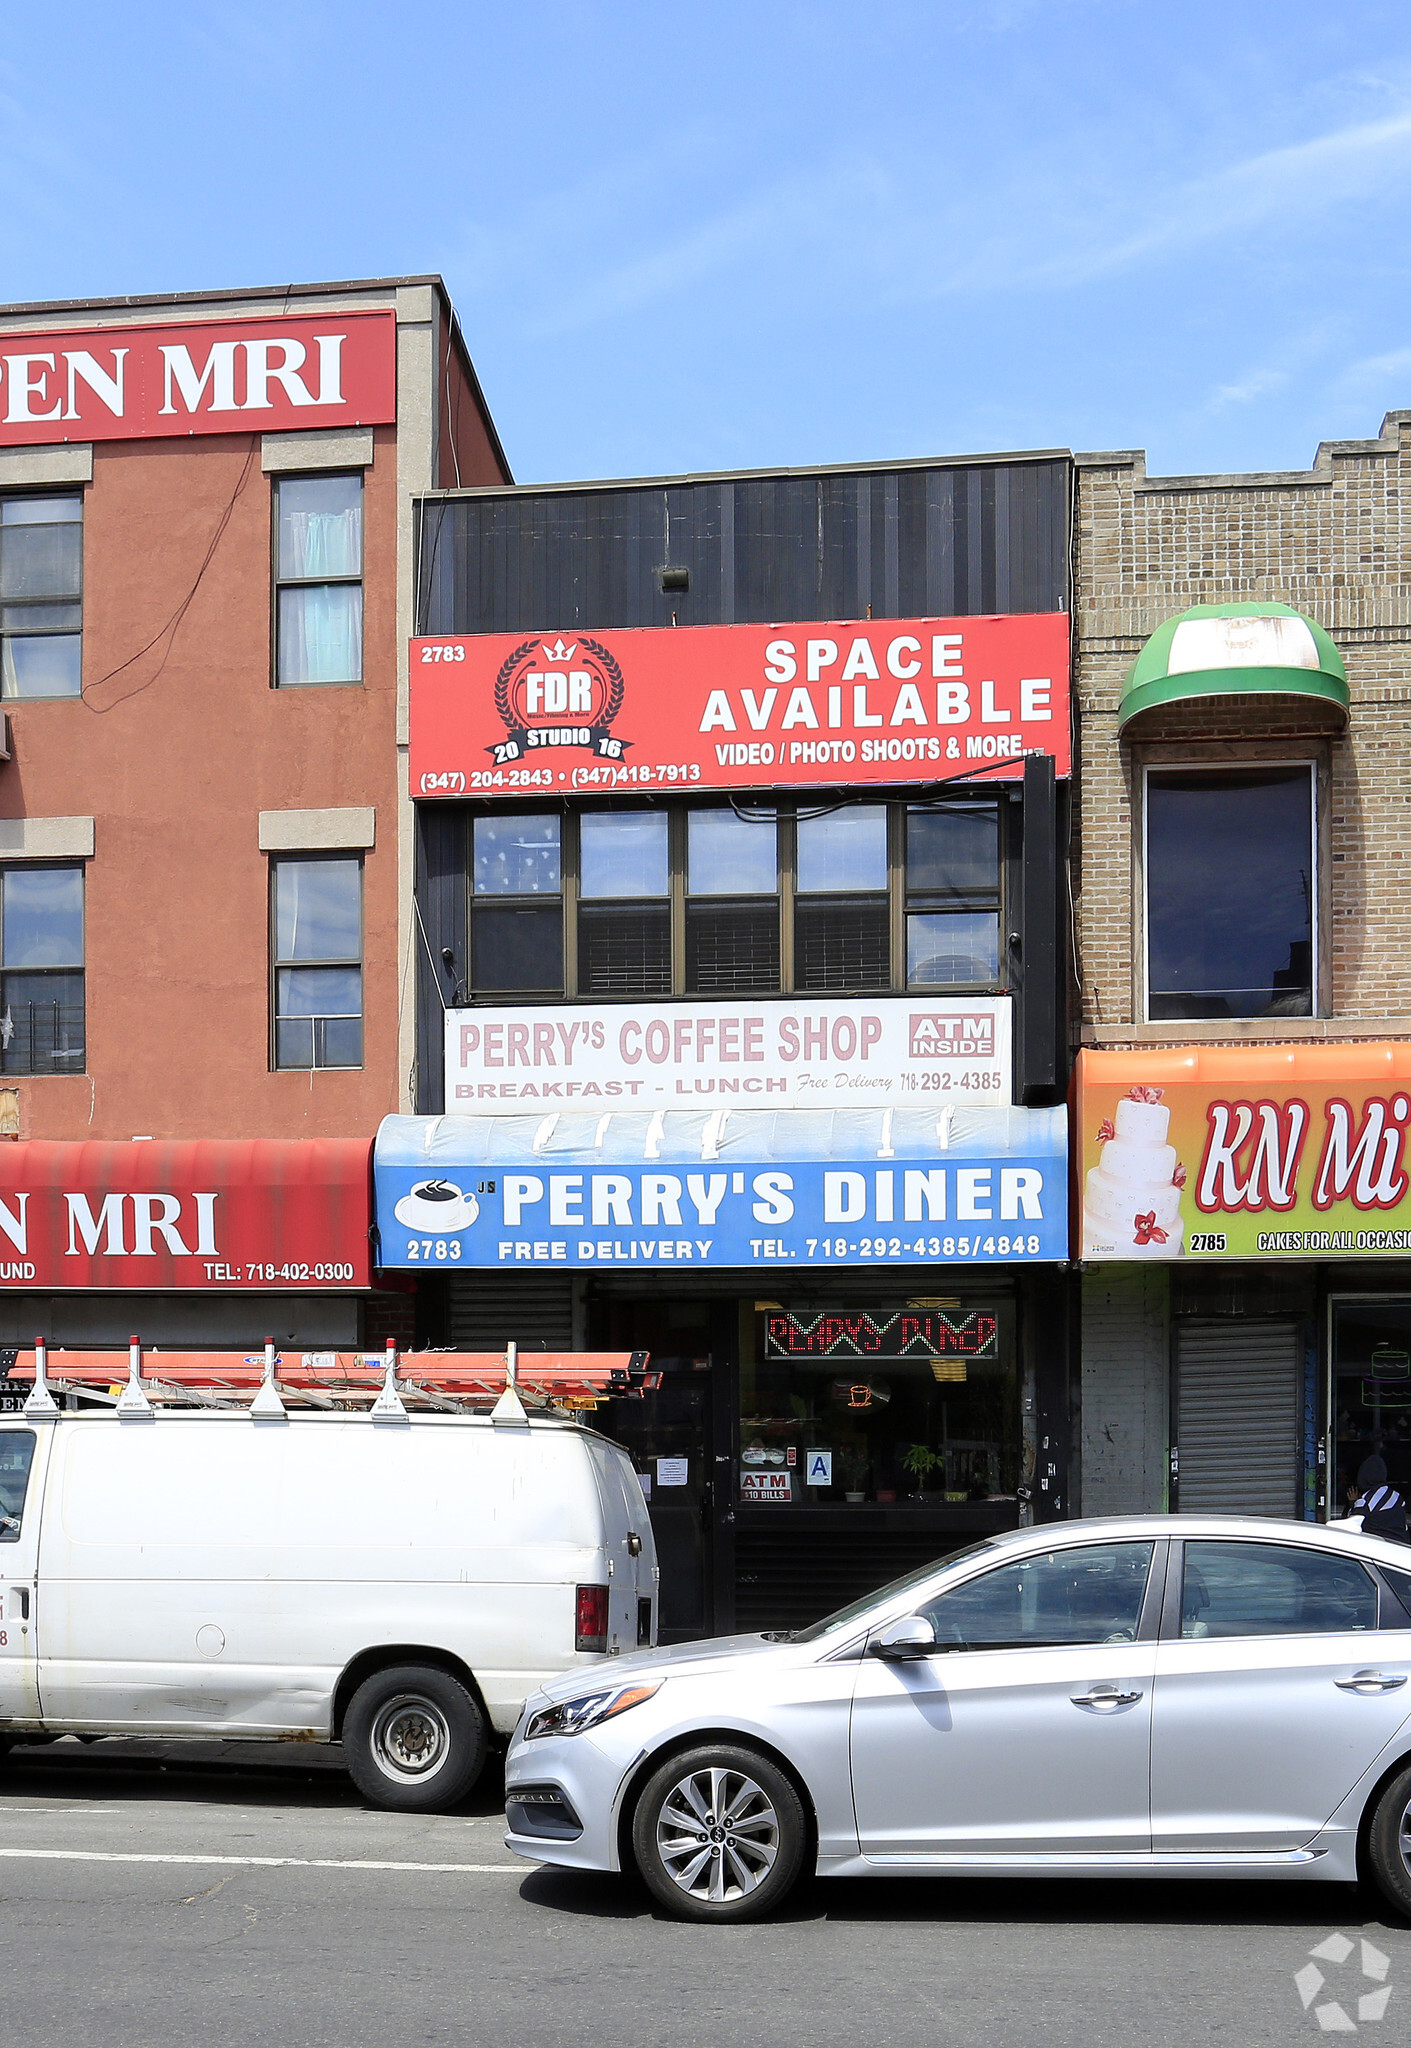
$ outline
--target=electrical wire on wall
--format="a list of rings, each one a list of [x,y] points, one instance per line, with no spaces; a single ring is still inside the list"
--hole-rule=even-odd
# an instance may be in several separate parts
[[[104,715],[144,691],[160,678],[170,658],[178,631],[196,597],[229,525],[237,502],[248,484],[261,437],[253,434],[244,464],[218,520],[199,567],[185,595],[157,632],[141,647],[124,661],[83,688],[80,698],[94,715]],[[92,693],[122,675],[160,644],[165,639],[167,644],[153,675],[101,706],[91,701]]]
[[[875,790],[871,789],[816,806],[797,805],[790,811],[781,811],[778,804],[751,804],[748,798],[729,793],[730,806],[743,822],[777,823],[782,815],[792,815],[799,821],[810,821],[873,802],[885,800],[894,793],[894,786],[878,785]],[[928,778],[927,788],[974,781],[980,775],[1001,768],[1012,768],[1012,758],[1006,757],[970,766],[952,775]],[[906,799],[911,809],[945,809],[950,799],[918,796]]]

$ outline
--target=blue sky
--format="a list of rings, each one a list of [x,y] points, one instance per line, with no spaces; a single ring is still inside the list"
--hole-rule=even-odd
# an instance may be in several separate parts
[[[530,480],[1042,447],[1146,447],[1153,472],[1306,466],[1319,439],[1375,434],[1386,409],[1411,406],[1411,12],[1404,5],[1123,0],[692,1],[686,6],[478,0],[239,0],[232,5],[73,1],[58,14],[7,0],[0,39],[0,275],[5,299],[24,300],[436,270],[447,278],[517,477]]]

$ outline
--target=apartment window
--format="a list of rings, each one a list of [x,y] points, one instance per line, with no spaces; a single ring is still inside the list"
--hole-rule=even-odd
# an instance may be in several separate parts
[[[82,1073],[85,1063],[84,915],[84,875],[80,867],[39,868],[25,866],[0,872],[0,1071],[10,1074]]]
[[[802,814],[797,821],[795,936],[795,983],[801,991],[839,991],[883,989],[891,986],[888,833],[888,806],[881,804],[847,806],[818,815]]]
[[[81,693],[82,496],[76,495],[12,497],[0,500],[0,695],[7,699],[76,697]]]
[[[567,995],[592,998],[944,989],[993,990],[1003,986],[1001,939],[1009,798],[988,793],[921,804],[892,801],[812,807],[806,802],[692,805],[473,816],[470,867],[470,993],[474,999]]]
[[[916,988],[992,985],[999,979],[1000,805],[992,799],[909,808],[905,820],[905,921],[908,987]]]
[[[670,881],[669,817],[666,811],[583,812],[579,819],[578,981],[580,993],[591,996],[670,995],[673,986]]]
[[[279,479],[275,485],[276,680],[281,687],[360,682],[362,674],[363,477],[356,475],[298,475]]]
[[[473,820],[471,888],[471,981],[476,994],[561,992],[564,982],[560,817],[553,814],[490,814]]]
[[[1153,1021],[1313,1015],[1315,985],[1315,881],[1314,770],[1308,763],[1231,769],[1150,769],[1146,778],[1145,888],[1148,1015]]]
[[[272,876],[274,956],[274,1067],[284,1069],[359,1068],[363,1060],[362,954],[362,863],[356,858],[276,859]]]
[[[778,990],[780,977],[779,827],[772,816],[739,815],[732,807],[691,809],[686,813],[685,916],[687,990],[694,994],[711,995]]]

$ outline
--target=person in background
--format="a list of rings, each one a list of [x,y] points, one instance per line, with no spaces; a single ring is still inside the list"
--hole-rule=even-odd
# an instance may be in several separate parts
[[[1354,1486],[1349,1489],[1350,1513],[1362,1515],[1362,1532],[1410,1543],[1404,1497],[1395,1486],[1389,1483],[1386,1463],[1379,1451],[1375,1450],[1360,1465]]]

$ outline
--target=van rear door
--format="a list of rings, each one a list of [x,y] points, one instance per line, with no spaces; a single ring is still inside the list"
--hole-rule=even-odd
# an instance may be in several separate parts
[[[606,1552],[609,1562],[608,1653],[626,1654],[643,1643],[655,1642],[655,1552],[649,1519],[631,1462],[617,1446],[585,1434],[604,1515]]]

